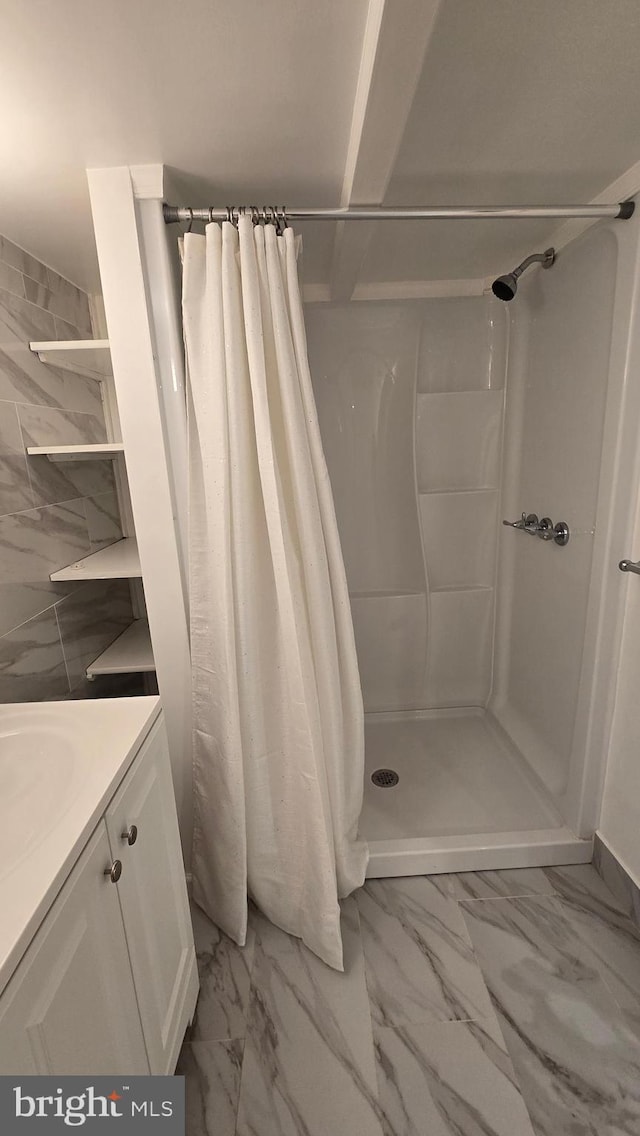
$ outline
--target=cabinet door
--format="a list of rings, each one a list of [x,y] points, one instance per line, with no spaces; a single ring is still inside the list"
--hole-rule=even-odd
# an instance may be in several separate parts
[[[186,1027],[194,1009],[198,986],[196,960],[172,780],[164,728],[161,720],[151,733],[105,815],[113,857],[121,859],[123,867],[118,889],[136,990],[151,1069],[154,1074],[173,1072]],[[137,831],[135,843],[129,844],[126,837],[134,825]]]
[[[105,873],[112,861],[106,829],[102,820],[0,999],[0,1074],[107,1075],[149,1073],[148,1063],[116,887]]]

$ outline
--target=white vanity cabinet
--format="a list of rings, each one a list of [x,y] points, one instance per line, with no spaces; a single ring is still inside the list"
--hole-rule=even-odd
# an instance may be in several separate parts
[[[145,1046],[116,888],[103,873],[111,860],[105,823],[101,822],[0,1000],[0,1074],[132,1074],[149,1072]]]
[[[197,970],[169,761],[162,719],[156,721],[0,998],[0,1074],[156,1074],[173,1072],[186,1027],[193,1014],[198,988]]]
[[[161,726],[155,728],[105,813],[105,818],[113,859],[122,862],[122,873],[117,884],[138,1003],[144,1030],[150,1067],[153,1073],[172,1073],[185,1028],[184,1010],[186,1004],[193,1005],[197,992],[195,953],[171,775],[164,731]],[[160,747],[163,760],[158,760]]]

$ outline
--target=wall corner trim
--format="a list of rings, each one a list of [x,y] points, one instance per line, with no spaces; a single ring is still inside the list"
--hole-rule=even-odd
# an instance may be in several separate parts
[[[154,164],[132,165],[130,171],[134,197],[138,199],[163,199],[164,193],[165,170],[163,164],[159,163]]]

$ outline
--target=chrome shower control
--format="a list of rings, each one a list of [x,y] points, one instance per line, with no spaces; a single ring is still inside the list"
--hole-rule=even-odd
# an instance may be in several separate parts
[[[537,532],[539,522],[536,514],[527,514],[523,512],[519,521],[515,522],[511,522],[507,520],[503,520],[503,526],[512,527],[518,529],[534,534]]]
[[[512,527],[518,529],[524,529],[526,521],[526,516],[525,512],[523,512],[519,521],[513,522],[507,520],[503,520],[503,526]]]
[[[137,825],[132,825],[126,830],[121,833],[121,840],[126,841],[129,846],[133,846],[136,842],[138,834]]]
[[[512,522],[507,520],[503,520],[503,525],[524,531],[532,535],[536,535],[545,541],[553,541],[560,546],[564,546],[569,542],[570,536],[569,526],[563,521],[554,524],[550,517],[543,517],[540,521],[536,514],[527,514],[523,512],[519,521]]]
[[[112,883],[117,883],[121,876],[122,872],[122,865],[121,860],[117,859],[113,861],[110,867],[106,868],[104,872],[104,875],[109,877]]]

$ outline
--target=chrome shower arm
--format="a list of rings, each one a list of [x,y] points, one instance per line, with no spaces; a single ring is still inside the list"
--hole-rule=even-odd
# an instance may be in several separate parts
[[[517,278],[533,263],[540,263],[543,268],[550,268],[554,262],[556,254],[554,248],[547,248],[544,252],[532,254],[526,258],[518,267],[514,269],[512,275]]]

